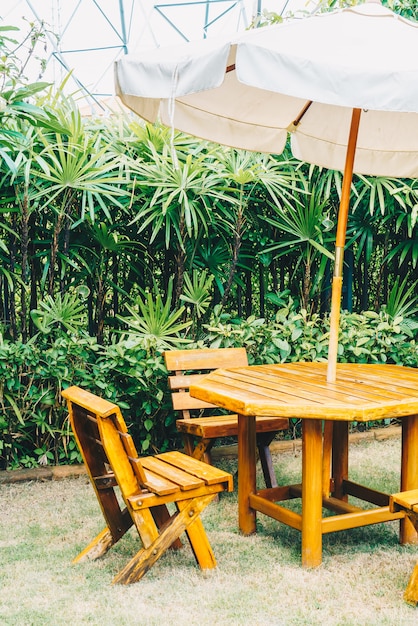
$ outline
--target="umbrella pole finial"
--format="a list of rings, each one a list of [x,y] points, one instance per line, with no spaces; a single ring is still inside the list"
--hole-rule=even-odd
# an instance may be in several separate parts
[[[355,108],[352,112],[352,116],[346,157],[338,219],[336,241],[334,271],[332,285],[329,346],[328,353],[327,382],[335,382],[336,378],[336,368],[338,348],[338,338],[340,314],[342,287],[343,265],[344,249],[346,237],[350,194],[353,172],[355,154],[361,113],[361,109]]]

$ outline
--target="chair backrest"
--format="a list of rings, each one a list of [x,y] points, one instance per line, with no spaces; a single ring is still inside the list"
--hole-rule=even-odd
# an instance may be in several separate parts
[[[164,472],[148,457],[140,460],[133,440],[127,429],[119,407],[112,403],[76,386],[72,386],[61,393],[68,401],[71,424],[84,460],[106,519],[109,520],[109,511],[107,503],[103,501],[104,492],[102,486],[119,486],[123,498],[127,504],[128,499],[138,495],[143,496],[145,491],[161,496],[176,493],[181,489],[181,476],[178,483],[170,481],[170,466],[164,467]],[[173,468],[171,475],[175,479],[179,477]],[[200,480],[196,479],[196,484],[205,484]],[[112,504],[112,510],[117,507]]]
[[[208,408],[219,408],[214,405],[191,397],[189,391],[190,385],[196,382],[209,372],[215,369],[248,366],[248,360],[245,348],[220,348],[216,349],[174,350],[164,352],[165,364],[169,372],[175,373],[169,376],[169,386],[172,392],[172,398],[173,408],[179,412],[183,419],[190,419],[193,411],[201,411]]]
[[[140,461],[133,441],[127,430],[125,422],[118,406],[79,387],[73,386],[61,392],[68,402],[71,425],[93,484],[99,492],[103,484],[110,483],[113,477],[114,484],[118,483],[125,497],[138,493],[141,488],[147,486],[146,476]]]

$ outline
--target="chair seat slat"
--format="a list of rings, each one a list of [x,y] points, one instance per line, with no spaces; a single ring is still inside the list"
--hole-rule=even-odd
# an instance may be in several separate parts
[[[186,471],[182,467],[180,470],[178,466],[165,462],[161,455],[156,456],[158,457],[146,457],[141,460],[143,467],[161,476],[163,476],[172,482],[178,485],[179,488],[183,490],[188,490],[195,489],[204,485],[205,481]]]

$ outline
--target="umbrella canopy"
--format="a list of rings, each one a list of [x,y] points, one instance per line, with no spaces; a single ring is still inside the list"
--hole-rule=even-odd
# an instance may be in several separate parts
[[[228,40],[207,40],[151,51],[140,58],[123,57],[115,65],[116,91],[126,105],[149,122],[160,120],[165,124],[196,136],[238,148],[281,154],[290,131],[293,155],[303,161],[345,172],[338,222],[331,311],[331,331],[328,380],[335,380],[335,373],[344,245],[352,172],[378,176],[418,177],[418,24],[405,19],[382,6],[379,1],[370,0],[363,5],[247,31]]]

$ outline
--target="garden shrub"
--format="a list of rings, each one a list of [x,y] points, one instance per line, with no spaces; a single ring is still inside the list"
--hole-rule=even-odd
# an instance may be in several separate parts
[[[80,385],[120,405],[141,454],[179,446],[180,439],[175,427],[176,416],[172,410],[166,370],[161,352],[125,336],[107,346],[102,346],[84,334],[75,336],[62,331],[52,337],[40,335],[25,344],[6,340],[0,342],[0,469],[49,464],[80,462],[80,457],[69,428],[66,409],[61,398],[61,389],[73,384]],[[251,364],[327,360],[329,320],[296,308],[291,300],[270,321],[253,317],[238,319],[215,308],[209,323],[202,328],[202,336],[189,347],[246,347]],[[343,312],[340,321],[339,362],[388,363],[418,367],[417,325],[400,317],[393,319],[385,312],[375,313],[370,311],[360,314]],[[293,423],[285,437],[300,433]]]

